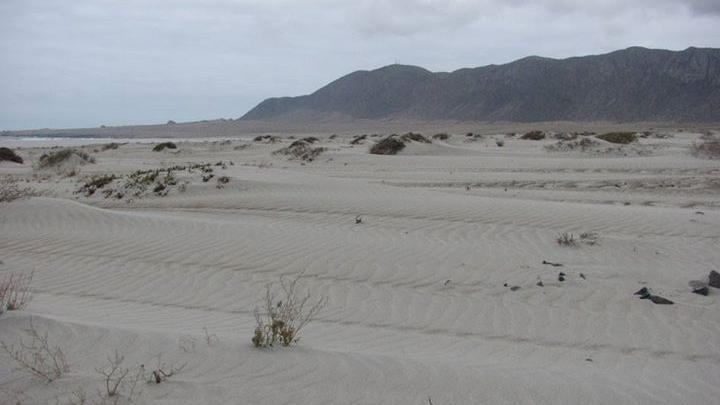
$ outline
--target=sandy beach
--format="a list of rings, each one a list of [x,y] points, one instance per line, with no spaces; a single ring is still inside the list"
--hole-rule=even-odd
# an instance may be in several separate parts
[[[18,345],[30,323],[64,352],[70,369],[48,384],[19,369],[6,353],[0,354],[0,403],[78,403],[78,392],[85,392],[88,404],[103,403],[104,381],[98,371],[117,350],[130,370],[178,367],[179,371],[160,384],[141,382],[132,404],[710,404],[720,397],[720,289],[711,288],[707,296],[692,293],[687,282],[706,278],[711,270],[720,271],[720,163],[690,155],[689,148],[702,134],[667,130],[623,146],[600,141],[589,150],[547,150],[561,142],[551,135],[539,142],[501,133],[470,137],[461,132],[429,143],[411,142],[395,156],[371,155],[367,149],[381,138],[369,136],[353,145],[351,136],[321,134],[311,148],[324,148],[310,161],[272,152],[292,145],[287,133],[279,138],[177,141],[177,148],[154,152],[150,143],[127,143],[103,150],[102,144],[74,146],[94,159],[41,170],[36,166],[42,153],[51,152],[52,140],[14,148],[26,163],[0,162],[0,177],[15,179],[42,195],[0,204],[0,275],[33,273],[33,299],[25,309],[0,314],[0,341]],[[327,298],[327,304],[303,330],[296,345],[263,349],[253,348],[254,308],[262,302],[266,285],[283,277],[298,277],[303,294]],[[128,185],[133,171],[158,169],[171,178],[160,188]],[[661,306],[632,294],[645,286],[675,304]],[[104,174],[116,177],[90,194],[83,186]],[[571,247],[556,242],[563,232],[573,236]]]

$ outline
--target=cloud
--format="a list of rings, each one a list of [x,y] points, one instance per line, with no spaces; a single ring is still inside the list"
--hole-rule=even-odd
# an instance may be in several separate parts
[[[660,48],[683,49],[689,46],[717,46],[720,38],[720,3],[715,0],[599,0],[595,1],[559,0],[326,0],[0,0],[0,89],[0,128],[56,127],[175,121],[220,117],[237,117],[266,97],[309,93],[340,76],[358,69],[370,69],[396,62],[420,65],[433,70],[448,71],[464,67],[507,62],[532,54],[555,57],[600,53],[635,45]]]

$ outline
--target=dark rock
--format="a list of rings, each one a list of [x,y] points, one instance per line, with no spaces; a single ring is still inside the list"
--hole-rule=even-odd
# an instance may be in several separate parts
[[[633,295],[645,295],[649,294],[649,291],[647,287],[644,287],[634,293]]]
[[[711,270],[709,274],[709,280],[708,285],[715,288],[720,288],[720,273],[714,270]]]
[[[704,288],[694,289],[693,288],[692,292],[700,295],[707,296],[709,292],[709,288],[707,287],[702,287]]]
[[[544,284],[540,279],[536,284],[537,286],[542,287],[544,286]]]
[[[702,281],[694,280],[692,280],[688,283],[693,293],[695,293],[701,295],[707,296],[709,292],[708,284]]]
[[[563,265],[559,263],[550,262],[545,260],[543,260],[542,264],[549,265],[555,267],[562,267]]]
[[[662,297],[654,295],[651,295],[649,298],[653,303],[661,305],[670,305],[674,304],[674,302]]]
[[[566,274],[564,272],[560,272],[558,275],[558,281],[563,282],[565,281]]]
[[[522,287],[518,286],[514,286],[510,287],[511,292],[512,291],[516,291],[520,289]]]

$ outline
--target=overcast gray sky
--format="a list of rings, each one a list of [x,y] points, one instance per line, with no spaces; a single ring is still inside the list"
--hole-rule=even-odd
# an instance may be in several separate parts
[[[394,63],[418,65],[434,71],[450,71],[460,68],[504,63],[529,55],[560,57],[602,53],[635,45],[678,50],[690,47],[720,47],[720,0],[395,0],[65,0],[0,0],[0,129],[91,126],[239,117],[265,97],[306,94],[343,75],[359,69],[372,69]]]

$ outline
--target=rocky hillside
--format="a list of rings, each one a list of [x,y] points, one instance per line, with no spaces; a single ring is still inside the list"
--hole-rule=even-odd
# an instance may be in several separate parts
[[[532,122],[537,121],[662,121],[701,122],[720,121],[720,49],[706,48],[689,48],[683,51],[658,50],[635,47],[606,54],[571,58],[561,60],[532,56],[508,64],[462,69],[449,73],[434,73],[415,66],[392,65],[371,71],[357,71],[334,81],[310,95],[267,99],[243,116],[243,120],[316,119],[337,116],[371,119],[399,118],[433,120]]]

